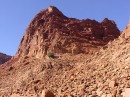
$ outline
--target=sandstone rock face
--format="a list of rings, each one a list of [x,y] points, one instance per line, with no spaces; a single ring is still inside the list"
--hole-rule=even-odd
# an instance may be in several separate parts
[[[17,56],[34,56],[38,58],[40,58],[44,57],[47,53],[47,52],[51,51],[55,53],[75,53],[73,54],[82,53],[88,53],[88,52],[96,50],[101,46],[105,45],[110,41],[116,38],[120,35],[120,31],[118,29],[114,21],[109,20],[106,18],[101,22],[96,22],[98,21],[88,19],[84,20],[80,20],[73,18],[69,18],[64,15],[63,14],[63,13],[59,11],[56,7],[50,6],[49,8],[44,10],[37,14],[28,27],[22,39],[18,49]]]
[[[0,64],[2,64],[6,62],[10,59],[11,59],[11,56],[1,53],[0,54]]]
[[[121,36],[125,38],[128,38],[130,35],[130,20],[128,24],[126,27],[123,31]]]

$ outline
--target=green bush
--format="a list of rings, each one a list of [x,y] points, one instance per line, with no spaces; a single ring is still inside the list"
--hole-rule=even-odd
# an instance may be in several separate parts
[[[48,52],[47,56],[50,58],[54,58],[54,53],[52,52]]]

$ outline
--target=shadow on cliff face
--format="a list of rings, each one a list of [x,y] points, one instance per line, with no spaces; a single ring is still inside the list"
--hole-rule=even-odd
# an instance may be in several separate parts
[[[1,53],[0,54],[0,64],[2,64],[10,60],[11,58],[11,56]]]

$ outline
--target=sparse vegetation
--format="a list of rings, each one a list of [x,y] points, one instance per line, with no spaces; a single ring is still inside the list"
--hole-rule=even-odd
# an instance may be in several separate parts
[[[48,58],[49,57],[50,58],[54,58],[54,53],[50,51],[47,53]]]

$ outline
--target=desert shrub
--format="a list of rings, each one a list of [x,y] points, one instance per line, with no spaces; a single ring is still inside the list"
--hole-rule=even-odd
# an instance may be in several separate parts
[[[47,53],[47,56],[50,58],[54,58],[54,53],[50,51],[50,52]]]

